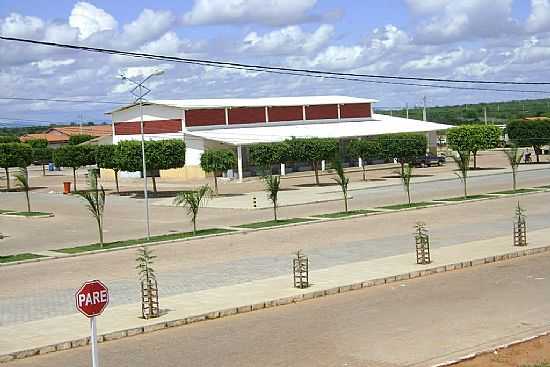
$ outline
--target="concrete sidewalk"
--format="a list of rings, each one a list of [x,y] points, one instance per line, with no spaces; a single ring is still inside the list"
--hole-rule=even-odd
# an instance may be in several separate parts
[[[312,286],[303,290],[292,289],[289,260],[289,275],[276,277],[228,286],[172,296],[160,299],[161,308],[168,312],[156,320],[143,320],[139,318],[140,308],[139,304],[129,304],[108,308],[98,320],[98,331],[100,335],[100,341],[107,341],[170,327],[281,305],[372,286],[488,263],[514,257],[534,254],[550,250],[548,239],[550,228],[529,232],[529,246],[525,248],[514,248],[511,244],[511,237],[507,236],[444,247],[432,250],[433,263],[425,266],[416,265],[414,252],[366,261],[346,264],[312,271],[310,275]],[[88,344],[89,322],[85,317],[77,313],[69,315],[12,325],[0,328],[0,335],[10,337],[0,339],[0,362],[82,346]],[[315,264],[311,264],[311,268],[315,270]],[[71,298],[66,302],[74,302]],[[162,295],[162,283],[160,289]]]

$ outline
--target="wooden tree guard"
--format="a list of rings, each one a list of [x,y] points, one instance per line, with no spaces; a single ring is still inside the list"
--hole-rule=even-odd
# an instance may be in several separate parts
[[[526,224],[525,220],[521,220],[521,221],[514,222],[514,246],[527,246],[526,231]]]
[[[296,254],[296,258],[293,259],[293,264],[294,286],[296,288],[303,289],[309,287],[309,279],[308,275],[309,273],[309,266],[308,268],[309,263],[308,258],[299,251]]]
[[[415,243],[416,241],[416,252],[417,264],[425,265],[431,263],[430,252],[429,235],[423,223],[417,223],[416,228]]]
[[[159,310],[158,293],[157,280],[149,278],[148,281],[142,281],[141,284],[142,306],[142,317],[145,319],[155,318],[159,317]]]
[[[526,226],[526,217],[524,213],[524,209],[520,205],[519,200],[515,211],[516,215],[516,220],[514,223],[514,246],[527,246],[526,231],[527,233]]]

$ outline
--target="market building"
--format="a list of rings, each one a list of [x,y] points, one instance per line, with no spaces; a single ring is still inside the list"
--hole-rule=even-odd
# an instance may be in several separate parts
[[[108,113],[112,117],[113,143],[125,140],[141,140],[140,120],[143,112],[145,140],[182,139],[186,142],[186,167],[159,172],[161,177],[202,178],[205,174],[200,167],[200,157],[206,149],[223,147],[234,150],[238,158],[238,167],[234,175],[241,178],[254,174],[248,161],[248,146],[258,143],[271,143],[293,138],[333,138],[346,140],[378,135],[405,132],[422,132],[428,135],[428,148],[432,151],[437,147],[437,131],[444,131],[452,126],[417,120],[395,117],[374,113],[373,106],[378,100],[343,96],[306,96],[302,97],[286,97],[239,99],[152,100],[143,102],[141,112],[139,104],[126,105]],[[289,172],[281,164],[281,175]]]

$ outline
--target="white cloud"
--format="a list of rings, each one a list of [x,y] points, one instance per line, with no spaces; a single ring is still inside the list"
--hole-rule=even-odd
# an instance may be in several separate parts
[[[385,26],[383,30],[377,28],[372,31],[373,35],[371,39],[370,46],[375,49],[391,49],[397,47],[401,47],[406,45],[410,43],[411,39],[407,33],[393,25],[390,24]]]
[[[518,32],[520,28],[519,23],[512,18],[512,6],[513,0],[492,0],[489,10],[487,0],[467,0],[455,1],[443,0],[439,2],[439,7],[435,7],[435,2],[430,0],[425,4],[421,4],[426,0],[407,0],[411,9],[426,15],[432,14],[427,21],[422,21],[417,31],[416,40],[421,43],[434,44],[440,44],[465,40],[490,38]]]
[[[251,52],[259,54],[280,55],[287,55],[314,52],[327,43],[334,33],[334,28],[332,25],[322,24],[318,29],[311,33],[304,32],[300,26],[290,26],[267,33],[263,35],[259,35],[255,32],[248,33],[243,40],[243,44],[240,48],[240,52]]]
[[[208,24],[239,24],[252,23],[272,25],[283,25],[296,24],[308,19],[308,15],[310,11],[316,4],[316,0],[195,0],[192,10],[183,16],[184,23],[193,25]]]
[[[406,63],[402,66],[402,69],[407,70],[432,70],[449,68],[454,66],[464,61],[467,57],[467,52],[463,48],[459,48],[459,49],[448,52],[444,52],[437,54],[430,54],[418,59],[411,60]]]
[[[91,4],[83,1],[76,3],[72,10],[69,20],[69,25],[79,30],[79,39],[85,39],[98,32],[109,30],[115,30],[119,24],[114,18],[114,17],[102,9],[98,8]]]
[[[16,13],[12,13],[9,15],[0,22],[0,26],[1,34],[8,37],[16,37],[23,38],[30,37],[34,36],[38,32],[42,30],[44,26],[44,22],[39,18],[31,16],[24,16],[20,14]]]
[[[344,70],[353,68],[359,66],[362,59],[363,60],[365,48],[361,46],[330,46],[311,59],[306,57],[288,57],[288,63],[293,66],[298,67],[314,68],[330,70]]]
[[[55,60],[48,59],[44,59],[44,60],[37,61],[30,64],[36,66],[39,70],[44,71],[46,71],[58,68],[58,67],[63,66],[74,64],[76,60],[75,59]]]
[[[550,31],[550,0],[531,0],[531,13],[528,19],[527,18],[526,29],[530,32],[541,32]]]
[[[168,11],[156,11],[149,9],[144,9],[140,14],[137,19],[130,23],[123,26],[123,40],[131,44],[140,44],[147,41],[152,40],[163,34],[172,26],[175,19],[174,15]]]

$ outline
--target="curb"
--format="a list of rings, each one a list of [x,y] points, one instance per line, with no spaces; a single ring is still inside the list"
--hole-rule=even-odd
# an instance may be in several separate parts
[[[49,213],[41,215],[32,216],[28,216],[22,215],[13,214],[13,212],[9,212],[1,214],[0,213],[1,216],[13,218],[28,218],[26,219],[32,218],[30,219],[50,218],[56,216],[52,213]]]
[[[197,322],[211,320],[273,307],[281,306],[313,299],[390,283],[398,282],[421,277],[429,276],[434,274],[448,272],[462,269],[511,259],[519,257],[528,256],[550,251],[550,245],[548,246],[516,251],[501,255],[492,256],[450,264],[435,266],[406,273],[368,280],[321,290],[312,291],[276,299],[267,300],[261,303],[251,304],[190,316],[180,319],[163,321],[147,325],[125,329],[98,335],[98,342],[104,342],[189,324]],[[58,351],[66,350],[88,345],[90,341],[89,336],[9,353],[0,356],[0,364],[11,361]],[[443,366],[458,362],[454,361],[438,365]],[[463,358],[472,358],[471,354]]]

